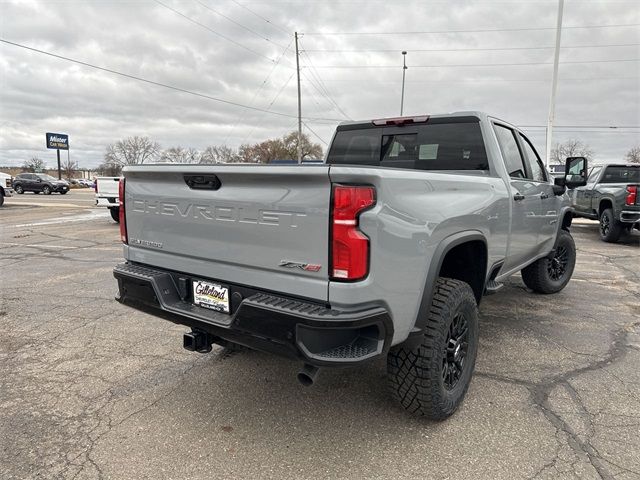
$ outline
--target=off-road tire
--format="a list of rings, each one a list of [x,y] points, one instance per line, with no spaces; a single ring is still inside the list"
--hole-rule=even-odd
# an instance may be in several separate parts
[[[4,194],[1,190],[0,192],[0,205],[1,207],[4,203]]]
[[[61,191],[60,194],[63,195],[67,194],[69,192],[67,191]]]
[[[612,209],[605,209],[600,216],[600,220],[599,231],[601,240],[610,243],[614,243],[618,241],[622,233],[622,224],[614,216]]]
[[[571,278],[575,267],[576,257],[575,243],[570,233],[566,230],[562,229],[559,233],[559,237],[553,257],[543,257],[523,269],[521,273],[523,281],[527,287],[535,292],[546,294],[556,293],[560,291],[567,285]]]
[[[45,185],[42,190],[42,193],[45,195],[50,195],[52,191],[50,187],[46,185]]]
[[[469,386],[475,363],[478,345],[478,313],[476,300],[473,291],[467,283],[449,278],[439,278],[436,283],[432,303],[428,313],[426,328],[420,343],[417,347],[410,349],[401,344],[390,349],[387,358],[387,373],[392,394],[402,407],[413,414],[435,420],[442,420],[453,414],[463,400]],[[445,386],[445,365],[447,361],[448,341],[453,322],[462,315],[466,318],[467,329],[466,355],[460,369],[461,373],[456,383],[449,388]]]
[[[22,186],[20,185],[18,185],[14,187],[15,192],[18,194],[23,194],[24,192],[24,190]]]
[[[117,223],[119,223],[120,219],[119,218],[119,206],[118,208],[114,207],[110,208],[109,209],[110,213],[113,220]]]

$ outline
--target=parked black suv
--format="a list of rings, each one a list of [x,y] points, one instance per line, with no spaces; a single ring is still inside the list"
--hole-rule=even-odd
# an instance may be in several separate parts
[[[67,181],[57,179],[49,175],[40,173],[21,173],[16,176],[13,182],[13,187],[16,193],[21,194],[28,191],[38,193],[43,192],[46,196],[54,192],[58,192],[61,194],[66,194],[69,190],[69,185]]]

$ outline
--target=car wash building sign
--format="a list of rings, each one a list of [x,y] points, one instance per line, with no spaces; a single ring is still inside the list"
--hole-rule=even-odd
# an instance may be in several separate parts
[[[58,179],[62,178],[61,166],[60,155],[60,150],[66,150],[69,156],[69,142],[67,134],[52,133],[46,132],[46,147],[49,149],[56,149],[57,158],[58,174]]]
[[[46,144],[48,149],[69,150],[68,135],[64,134],[52,133],[46,133]]]

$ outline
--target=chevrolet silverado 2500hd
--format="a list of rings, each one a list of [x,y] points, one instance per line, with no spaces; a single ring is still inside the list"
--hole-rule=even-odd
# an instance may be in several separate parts
[[[630,232],[633,227],[640,228],[640,164],[611,164],[602,166],[594,166],[590,172],[585,186],[574,189],[571,193],[575,215],[600,221],[600,236],[603,241],[616,243],[624,231]]]
[[[192,328],[184,337],[184,348],[207,353],[213,344],[238,344],[300,360],[303,366],[298,378],[304,384],[312,384],[319,367],[353,366],[386,354],[390,387],[401,405],[411,412],[439,420],[452,414],[464,397],[472,376],[478,345],[478,306],[483,295],[499,289],[500,281],[521,270],[524,283],[535,292],[552,293],[563,289],[571,278],[575,262],[575,246],[569,231],[573,212],[564,188],[585,184],[587,164],[584,158],[567,159],[567,175],[552,182],[530,141],[514,126],[479,112],[343,123],[338,126],[324,164],[287,166],[226,165],[167,165],[126,167],[120,185],[120,226],[126,262],[115,267],[120,302]]]

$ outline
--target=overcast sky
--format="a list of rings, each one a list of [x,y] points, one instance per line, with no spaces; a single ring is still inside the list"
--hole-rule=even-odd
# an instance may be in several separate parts
[[[548,112],[558,1],[304,0],[198,0],[124,1],[110,0],[0,1],[0,38],[6,40],[200,94],[281,114],[255,111],[130,79],[0,43],[0,165],[19,165],[36,154],[53,167],[56,151],[45,149],[45,132],[68,133],[72,157],[84,168],[100,164],[107,144],[127,136],[147,135],[165,147],[177,146],[201,148],[216,144],[238,145],[280,136],[296,128],[297,104],[293,31],[301,33],[302,109],[307,127],[327,143],[340,119],[369,119],[399,115],[403,50],[407,51],[405,115],[481,109],[523,127],[543,155]],[[629,148],[640,143],[640,1],[569,0],[565,2],[556,112],[555,142],[577,137],[594,148],[597,161],[620,161]],[[583,129],[576,126],[632,126],[636,129]]]

